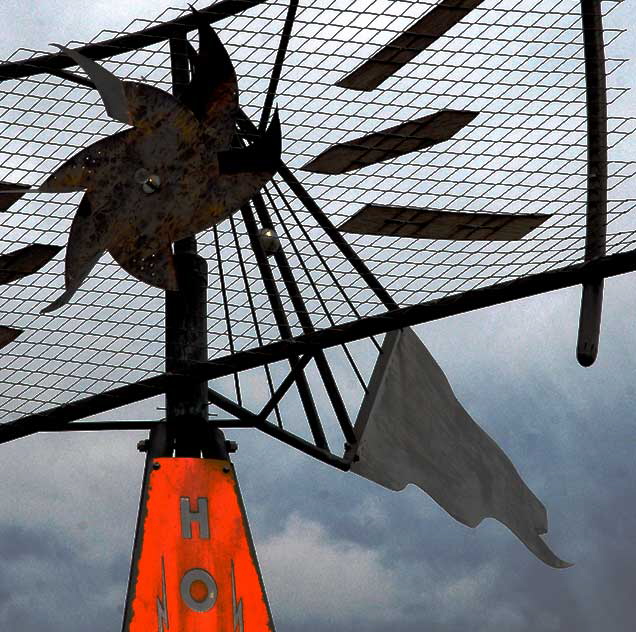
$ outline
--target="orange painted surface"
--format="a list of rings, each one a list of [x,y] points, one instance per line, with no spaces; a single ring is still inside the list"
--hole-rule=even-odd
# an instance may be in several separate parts
[[[130,619],[126,632],[270,632],[274,630],[233,468],[230,462],[204,459],[162,458],[154,460],[160,467],[151,473],[146,509],[142,546],[137,568]],[[188,498],[188,508],[184,512],[182,498]]]

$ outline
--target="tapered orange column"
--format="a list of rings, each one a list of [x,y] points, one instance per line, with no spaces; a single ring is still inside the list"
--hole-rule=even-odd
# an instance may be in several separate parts
[[[157,458],[153,462],[143,514],[143,528],[140,552],[133,574],[129,598],[131,605],[124,626],[124,632],[275,632],[233,467],[229,461],[192,458]]]

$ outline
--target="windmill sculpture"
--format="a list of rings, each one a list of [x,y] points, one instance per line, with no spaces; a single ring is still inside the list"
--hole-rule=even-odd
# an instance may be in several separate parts
[[[141,446],[147,457],[123,630],[265,630],[274,628],[229,453],[234,449],[208,411],[209,402],[236,417],[235,426],[253,426],[337,468],[352,471],[396,491],[412,482],[422,488],[456,519],[475,528],[486,516],[501,520],[543,562],[558,569],[570,566],[551,551],[541,537],[547,530],[546,511],[496,443],[474,422],[455,397],[441,369],[409,326],[438,317],[578,283],[584,285],[577,354],[581,364],[591,365],[597,353],[604,276],[625,271],[631,260],[605,256],[607,189],[606,99],[601,15],[596,2],[582,1],[588,88],[588,162],[586,264],[463,294],[461,299],[400,307],[340,232],[430,240],[485,242],[520,240],[550,220],[550,214],[465,212],[375,203],[366,205],[337,229],[281,158],[281,123],[273,105],[299,3],[290,1],[259,124],[253,123],[239,105],[238,81],[232,60],[210,24],[263,3],[227,0],[147,30],[142,35],[170,41],[173,95],[147,83],[121,80],[95,60],[108,56],[99,46],[68,49],[27,62],[0,65],[0,76],[6,80],[44,73],[96,90],[109,117],[131,127],[105,137],[70,157],[36,187],[4,181],[0,199],[5,212],[29,193],[82,193],[66,244],[64,292],[41,311],[48,315],[69,307],[105,251],[133,278],[166,291],[166,373],[0,425],[0,440],[8,441],[43,430],[113,427],[76,421],[107,409],[166,393],[167,419],[151,425],[150,438]],[[206,321],[207,262],[197,253],[195,235],[212,228],[218,249],[217,224],[242,217],[281,340],[232,354],[221,361],[207,360]],[[275,178],[281,178],[384,309],[382,313],[317,330],[272,221],[270,187],[279,187]],[[449,108],[331,146],[304,165],[306,172],[340,176],[444,143],[480,119],[477,111]],[[345,90],[374,91],[483,4],[480,0],[443,0],[336,84]],[[380,351],[356,421],[352,424],[325,351],[358,340],[373,340]],[[265,366],[272,396],[258,414],[207,386],[207,381]],[[8,284],[45,268],[62,248],[36,243],[0,256],[0,281]],[[331,452],[303,370],[314,362],[346,442],[342,456]],[[298,389],[313,440],[306,440],[268,419],[293,385]],[[293,337],[273,273],[277,268],[304,333]],[[272,388],[269,364],[287,359],[291,370],[276,388]],[[4,347],[16,341],[23,331],[6,325],[0,333]],[[118,50],[135,50],[143,39],[133,35],[116,43]],[[187,39],[188,32],[198,32],[198,51]],[[66,70],[78,65],[87,77]],[[381,347],[372,337],[386,333]]]

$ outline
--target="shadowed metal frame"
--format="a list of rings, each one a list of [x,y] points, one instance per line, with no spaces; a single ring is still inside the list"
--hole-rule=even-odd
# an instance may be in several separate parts
[[[289,169],[284,165],[280,172],[283,180],[385,307],[386,313],[315,331],[308,320],[303,323],[303,335],[293,338],[283,319],[278,317],[282,341],[193,365],[187,373],[167,373],[0,425],[0,441],[7,441],[36,432],[66,429],[85,429],[89,424],[71,424],[76,420],[164,393],[188,380],[204,381],[284,360],[290,360],[292,381],[302,380],[302,369],[298,369],[300,358],[314,357],[321,367],[320,371],[333,403],[340,411],[338,418],[346,437],[351,426],[340,405],[341,398],[329,376],[329,368],[321,358],[325,349],[382,334],[400,327],[413,325],[578,284],[588,286],[610,276],[636,270],[636,254],[626,253],[606,256],[604,246],[599,250],[599,233],[605,221],[594,188],[603,187],[603,173],[591,173],[588,182],[588,244],[597,243],[586,248],[586,262],[549,272],[541,273],[436,300],[400,308],[383,286]],[[604,47],[597,20],[591,27],[585,16],[596,15],[596,4],[582,0],[585,33],[595,33],[595,43],[585,47],[588,76],[588,107],[596,109],[596,115],[588,116],[588,165],[606,163],[607,141],[603,139],[603,121],[608,112],[597,109],[605,85],[601,81],[603,57],[598,55],[598,46]],[[237,386],[238,404],[232,402],[237,420],[214,423],[226,427],[253,426],[289,442],[306,452],[343,465],[341,458],[327,449],[320,423],[311,413],[310,393],[303,398],[315,442],[315,446],[260,418],[240,405],[240,392]],[[144,31],[78,49],[85,55],[95,59],[103,59],[165,40],[183,37],[197,26],[187,16]],[[25,62],[0,65],[0,76],[4,79],[26,77],[46,72],[86,85],[93,84],[65,70],[74,63],[60,55],[48,55]],[[244,115],[239,122],[244,139],[252,138],[270,112],[291,31],[297,2],[291,2],[262,118],[258,127]],[[213,22],[261,3],[245,0],[227,0],[202,11]],[[306,313],[301,295],[282,253],[276,257],[279,269],[286,272],[286,285],[298,315]],[[259,246],[251,239],[264,282],[271,273],[267,259],[258,254]],[[267,207],[261,196],[253,203],[262,224],[267,223]],[[275,315],[281,298],[275,285],[267,290]],[[247,225],[256,228],[252,207],[241,210]],[[269,383],[271,397],[269,406],[277,410],[277,397],[270,378]],[[607,170],[605,166],[605,191],[607,187]],[[258,322],[252,308],[253,321]]]

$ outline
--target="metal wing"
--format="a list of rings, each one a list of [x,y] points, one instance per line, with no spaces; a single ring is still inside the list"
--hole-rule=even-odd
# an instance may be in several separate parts
[[[475,111],[441,110],[440,112],[404,123],[400,125],[344,143],[332,146],[303,166],[304,170],[320,173],[338,175],[377,163],[396,158],[415,151],[432,146],[450,139],[473,120],[479,114]]]
[[[412,60],[422,51],[429,47],[475,8],[482,4],[483,0],[444,0],[403,33],[380,50],[367,61],[336,84],[337,86],[362,91],[370,91],[374,89]]]

